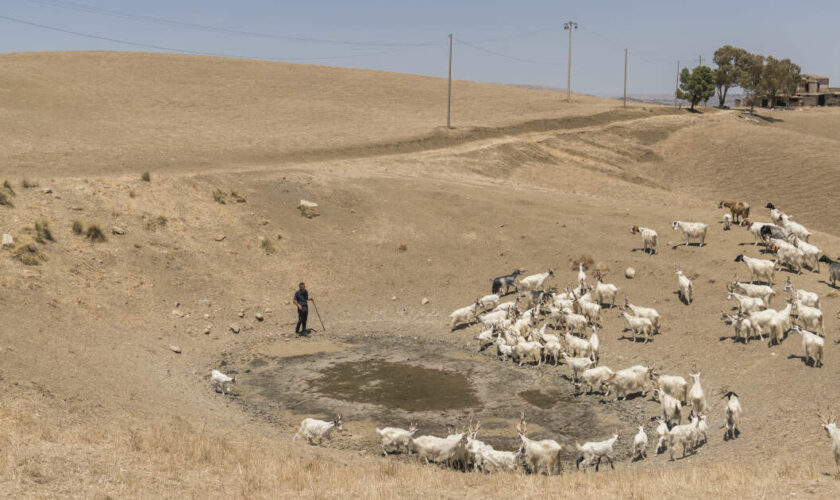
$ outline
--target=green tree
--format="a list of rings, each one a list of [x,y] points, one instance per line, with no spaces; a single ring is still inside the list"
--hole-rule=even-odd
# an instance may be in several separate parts
[[[744,90],[750,103],[750,111],[752,112],[754,108],[755,99],[761,89],[764,66],[764,56],[746,52],[737,60],[738,72],[738,86]]]
[[[737,85],[740,77],[739,59],[748,53],[743,49],[729,45],[726,45],[716,50],[713,57],[713,60],[717,67],[714,71],[715,81],[720,108],[724,108],[728,90],[732,87]]]
[[[801,68],[787,59],[777,59],[768,55],[763,69],[760,89],[764,95],[768,97],[771,107],[775,107],[776,99],[779,94],[791,96],[795,92],[800,79]]]
[[[680,75],[680,85],[676,93],[677,97],[689,101],[691,105],[691,110],[694,110],[696,104],[700,102],[705,102],[715,94],[715,81],[713,72],[709,66],[698,66],[691,70],[684,68]]]

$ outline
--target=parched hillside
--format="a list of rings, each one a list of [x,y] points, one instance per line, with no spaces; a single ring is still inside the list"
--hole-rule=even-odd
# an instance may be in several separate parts
[[[676,483],[685,497],[831,497],[839,494],[829,442],[814,413],[828,405],[837,408],[839,294],[826,283],[827,273],[778,271],[774,307],[784,307],[783,280],[819,293],[826,324],[825,367],[815,369],[803,363],[801,342],[794,333],[778,346],[735,342],[719,315],[731,308],[724,285],[747,270],[735,255],[763,256],[746,230],[722,231],[718,198],[739,197],[753,204],[755,220],[768,219],[764,204],[771,200],[814,231],[812,242],[833,256],[840,250],[829,186],[812,178],[830,176],[835,142],[820,124],[838,120],[834,110],[776,113],[774,122],[745,120],[737,112],[681,113],[668,108],[634,106],[622,110],[615,101],[577,97],[568,105],[555,93],[458,81],[457,130],[441,131],[443,80],[354,70],[165,55],[105,53],[0,55],[0,183],[9,205],[0,206],[0,229],[14,236],[17,247],[0,251],[0,384],[6,396],[0,410],[0,492],[13,497],[192,497],[199,498],[544,496],[546,491],[591,498],[673,496]],[[653,445],[659,404],[647,398],[574,397],[566,365],[518,366],[477,350],[475,325],[449,331],[448,313],[489,292],[490,278],[521,267],[532,273],[555,269],[549,285],[564,288],[577,278],[570,261],[588,255],[607,268],[607,276],[632,302],[656,307],[663,316],[663,331],[648,344],[628,340],[616,309],[602,310],[601,363],[616,369],[644,363],[671,375],[700,370],[710,406],[708,443],[676,463],[650,450],[648,461],[630,462],[632,436],[644,423]],[[383,457],[373,427],[418,422],[422,433],[438,434],[473,417],[483,422],[481,438],[501,449],[517,449],[516,418],[525,410],[531,437],[555,439],[568,447],[563,456],[567,472],[558,477],[453,472],[403,456]],[[605,438],[613,429],[621,432],[615,472],[574,473],[574,441]],[[327,418],[340,411],[346,426],[326,448],[290,440],[304,416]],[[307,281],[327,329],[310,313],[311,338],[295,338],[291,294],[299,280]],[[740,394],[745,410],[740,439],[723,442],[721,395],[730,389]],[[676,219],[708,222],[707,247],[682,247],[669,225]],[[629,228],[635,223],[659,230],[660,254],[646,256]],[[684,306],[676,297],[675,265],[695,275],[696,302]],[[213,367],[237,376],[232,396],[214,392],[208,378]],[[320,203],[321,216],[307,219],[295,209],[302,198]],[[92,225],[104,231],[104,242],[84,236]],[[390,376],[373,379],[366,362]],[[638,271],[633,281],[622,276],[627,265]],[[791,165],[800,165],[797,175],[782,175]],[[769,182],[746,181],[764,172]]]

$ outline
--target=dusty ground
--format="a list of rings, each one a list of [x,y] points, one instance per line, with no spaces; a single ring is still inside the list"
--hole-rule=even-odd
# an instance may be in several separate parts
[[[739,253],[760,255],[748,232],[720,230],[719,198],[742,197],[754,206],[754,220],[768,220],[764,204],[771,200],[814,231],[813,242],[835,257],[840,251],[834,192],[838,110],[775,112],[760,120],[743,119],[737,112],[677,113],[667,108],[633,107],[623,111],[615,101],[577,97],[568,105],[555,93],[459,82],[456,86],[456,131],[440,131],[445,87],[436,79],[348,70],[176,56],[73,53],[0,56],[0,179],[8,179],[16,192],[13,207],[0,206],[1,229],[25,241],[36,220],[48,219],[55,241],[37,244],[48,260],[28,267],[2,252],[0,356],[4,397],[0,487],[11,496],[394,496],[504,495],[513,480],[525,497],[553,491],[601,496],[662,497],[673,480],[693,487],[686,496],[830,496],[838,492],[830,449],[814,411],[838,404],[836,352],[840,301],[825,281],[827,271],[791,276],[797,286],[820,293],[828,331],[824,369],[804,366],[797,336],[771,349],[763,342],[735,343],[718,316],[727,308],[724,283],[747,270],[732,260]],[[663,314],[663,332],[650,345],[628,341],[616,311],[605,311],[601,362],[615,369],[646,362],[683,377],[696,364],[712,405],[710,441],[693,456],[673,464],[661,456],[636,465],[622,459],[615,474],[592,479],[569,474],[555,479],[465,475],[378,456],[372,427],[418,420],[423,432],[438,432],[472,414],[485,419],[488,442],[513,448],[515,417],[524,409],[533,421],[533,434],[561,440],[601,439],[615,427],[622,431],[621,457],[626,457],[635,427],[657,413],[658,405],[643,398],[618,403],[597,395],[571,398],[566,366],[516,367],[475,350],[476,326],[449,333],[447,314],[489,291],[489,278],[520,266],[534,272],[556,268],[555,286],[574,281],[569,259],[588,253],[611,269],[608,276],[633,302],[654,306]],[[459,409],[418,412],[325,396],[312,386],[333,364],[375,359],[459,372],[477,401]],[[324,451],[288,441],[303,415],[324,417],[336,410],[346,414],[348,431]],[[294,339],[290,296],[299,280],[307,281],[328,329],[306,339]],[[720,390],[738,391],[746,411],[741,440],[722,442]],[[707,247],[670,247],[680,239],[669,227],[673,219],[708,221]],[[676,298],[675,264],[697,275],[695,304],[684,306]],[[646,256],[628,230],[633,223],[658,229],[662,253]],[[209,386],[210,368],[238,371],[237,396],[221,396]],[[93,244],[70,231],[73,220],[101,225],[108,241]],[[294,208],[302,197],[320,203],[322,216],[306,220]],[[243,194],[247,202],[214,202],[214,189]],[[625,281],[622,269],[635,266],[638,278]]]

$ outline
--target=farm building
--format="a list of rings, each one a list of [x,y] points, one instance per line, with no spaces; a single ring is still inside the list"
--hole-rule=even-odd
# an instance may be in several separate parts
[[[829,78],[827,77],[815,74],[802,74],[796,93],[792,96],[782,95],[777,96],[775,106],[840,106],[840,88],[833,88],[829,86]],[[766,97],[760,97],[756,104],[762,107],[771,107],[770,99]]]

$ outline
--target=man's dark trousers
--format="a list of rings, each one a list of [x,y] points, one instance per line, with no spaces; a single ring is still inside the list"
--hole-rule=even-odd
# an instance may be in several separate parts
[[[304,307],[298,310],[298,322],[296,326],[296,333],[306,333],[306,325],[308,314],[308,308]]]

